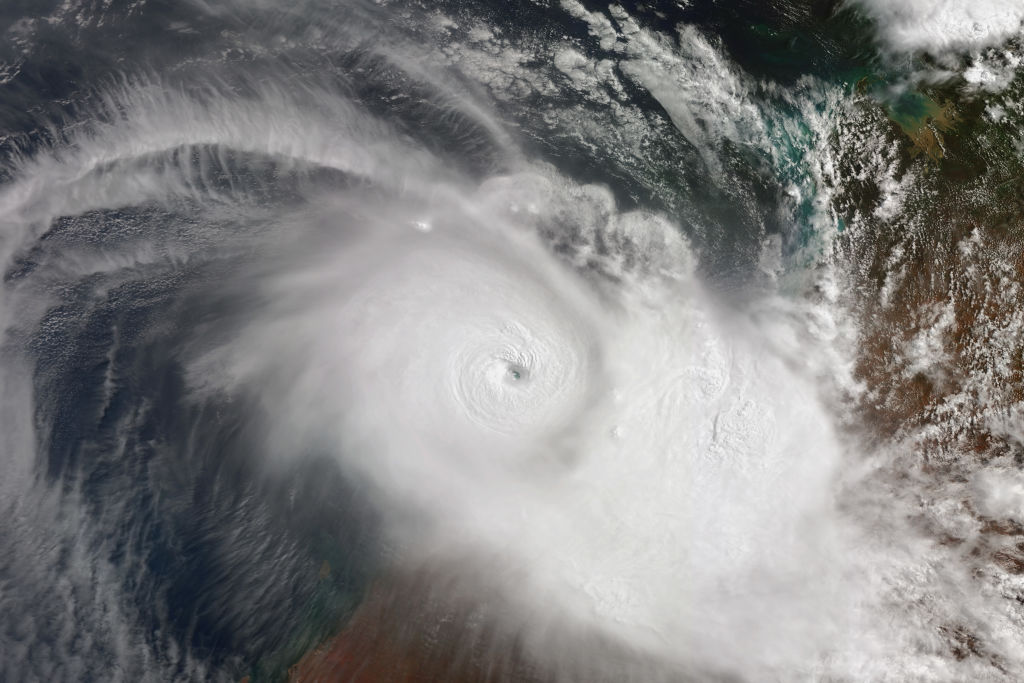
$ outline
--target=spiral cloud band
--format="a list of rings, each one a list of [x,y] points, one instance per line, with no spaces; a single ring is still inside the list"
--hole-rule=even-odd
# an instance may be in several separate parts
[[[677,664],[716,670],[740,633],[748,646],[737,670],[749,674],[797,665],[832,634],[820,619],[830,584],[827,562],[830,476],[839,450],[828,419],[809,384],[761,344],[751,323],[714,305],[696,276],[696,257],[676,226],[652,213],[619,213],[607,190],[566,180],[543,166],[493,177],[476,186],[449,178],[424,151],[412,165],[401,146],[363,153],[366,120],[346,116],[341,129],[283,127],[301,108],[275,91],[248,105],[142,97],[145,87],[124,92],[122,125],[83,136],[72,155],[27,161],[26,174],[66,188],[64,195],[40,194],[35,180],[8,189],[3,199],[12,233],[30,240],[35,226],[70,210],[68,197],[88,196],[83,211],[147,204],[175,212],[180,202],[202,197],[203,227],[139,240],[125,235],[123,249],[74,264],[61,255],[50,264],[53,279],[147,268],[147,259],[193,261],[216,229],[216,260],[236,264],[195,280],[196,295],[219,280],[228,316],[195,327],[180,348],[194,400],[256,395],[271,463],[289,452],[325,451],[374,491],[400,565],[431,564],[448,555],[499,563],[487,590],[516,599],[511,624],[543,611],[542,622],[580,623]],[[285,149],[303,174],[338,170],[361,182],[360,191],[307,189],[302,208],[268,209],[208,179],[219,149],[237,146],[237,122],[272,132],[267,149],[247,145],[246,154],[274,155]],[[198,165],[175,161],[181,143],[194,150]],[[142,148],[160,137],[172,146]],[[536,643],[536,657],[556,656]],[[805,589],[812,575],[823,591]],[[351,110],[340,97],[334,111]]]

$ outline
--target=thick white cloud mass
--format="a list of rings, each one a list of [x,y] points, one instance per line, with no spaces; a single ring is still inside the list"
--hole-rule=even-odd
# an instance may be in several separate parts
[[[1024,15],[1024,4],[1018,0],[854,0],[877,21],[882,38],[893,50],[904,52],[925,52],[938,56],[951,52],[971,51],[995,46],[1020,33]]]

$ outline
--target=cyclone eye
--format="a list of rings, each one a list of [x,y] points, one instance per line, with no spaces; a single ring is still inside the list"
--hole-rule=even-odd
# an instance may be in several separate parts
[[[520,364],[512,363],[507,363],[507,379],[512,382],[522,382],[527,380],[529,376],[529,370]]]

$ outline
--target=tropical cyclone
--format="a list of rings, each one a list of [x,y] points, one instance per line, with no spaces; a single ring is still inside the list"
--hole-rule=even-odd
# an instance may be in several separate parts
[[[286,259],[264,285],[268,306],[225,350],[221,363],[231,381],[262,386],[276,443],[292,443],[305,432],[329,439],[343,464],[379,490],[403,568],[460,556],[464,571],[492,576],[491,590],[518,600],[498,621],[519,623],[525,633],[545,633],[557,623],[582,623],[678,664],[718,667],[738,636],[748,645],[730,668],[749,677],[799,668],[834,636],[841,602],[833,599],[833,540],[839,536],[830,482],[841,453],[825,409],[806,380],[757,341],[764,332],[712,302],[695,274],[696,259],[674,225],[650,213],[619,213],[605,190],[573,184],[548,171],[493,178],[475,190],[436,186],[428,203],[389,209],[355,200],[327,205],[313,224],[355,215],[335,237],[317,242],[318,257]],[[538,661],[564,656],[528,634]]]
[[[3,439],[10,456],[0,479],[11,522],[0,527],[2,606],[0,679],[231,680],[285,668],[335,627],[381,657],[399,640],[477,662],[479,675],[510,659],[555,681],[714,679],[1019,680],[1022,664],[1019,427],[1020,258],[990,226],[1013,224],[1019,108],[1016,86],[976,110],[980,163],[963,164],[967,130],[942,131],[946,154],[912,157],[893,122],[893,89],[875,91],[862,75],[879,67],[873,48],[851,75],[828,35],[849,39],[844,18],[821,34],[810,6],[797,24],[764,33],[755,8],[639,6],[526,2],[492,12],[490,4],[304,1],[294,12],[250,1],[182,4],[161,62],[140,25],[171,19],[154,10],[81,9],[124,42],[76,23],[64,45],[128,46],[79,79],[83,92],[35,92],[53,50],[41,33],[5,112],[19,136],[6,139],[0,207]],[[970,6],[934,5],[947,18],[1014,6],[982,1]],[[952,170],[989,169],[988,192],[973,191]],[[945,232],[956,200],[971,197],[970,221]],[[1012,53],[987,55],[985,68],[1018,65]],[[799,58],[803,30],[826,49]],[[119,70],[150,53],[153,73]],[[1003,83],[977,66],[963,82]],[[761,46],[740,60],[736,42]]]

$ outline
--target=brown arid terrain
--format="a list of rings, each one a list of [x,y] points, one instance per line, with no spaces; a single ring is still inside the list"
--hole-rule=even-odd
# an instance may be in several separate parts
[[[465,610],[446,608],[423,597],[430,594],[431,587],[422,583],[404,584],[400,581],[383,579],[375,584],[358,610],[341,632],[304,656],[288,673],[289,683],[327,683],[331,681],[417,683],[437,681],[494,683],[507,680],[539,682],[546,680],[529,668],[512,643],[494,638],[495,632]]]

